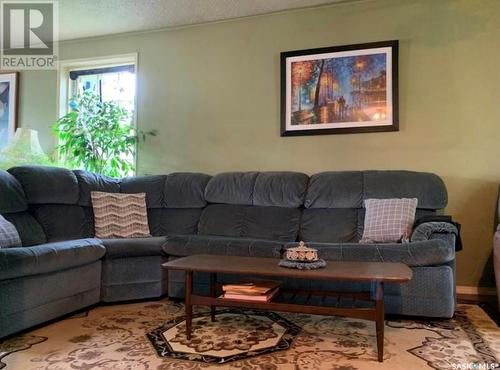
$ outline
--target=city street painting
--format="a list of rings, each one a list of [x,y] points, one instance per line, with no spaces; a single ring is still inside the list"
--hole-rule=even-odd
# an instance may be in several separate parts
[[[295,51],[281,53],[281,136],[393,131],[398,131],[398,41],[385,41],[372,43]]]
[[[8,141],[13,137],[17,127],[18,96],[18,80],[19,72],[13,72],[11,73],[0,73],[0,150],[5,147]]]

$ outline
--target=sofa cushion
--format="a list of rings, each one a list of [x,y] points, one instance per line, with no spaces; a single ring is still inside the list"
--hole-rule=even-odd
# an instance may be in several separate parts
[[[24,191],[22,186],[16,178],[6,171],[0,169],[0,214],[7,213],[21,212],[27,210],[28,206]]]
[[[166,242],[166,237],[150,237],[148,238],[115,239],[102,239],[101,242],[105,246],[106,250],[105,258],[111,259],[116,258],[155,256],[163,255],[162,245]]]
[[[197,234],[197,228],[202,210],[197,208],[187,209],[189,208],[181,209],[151,209],[147,209],[149,229],[152,236],[181,235],[186,235]]]
[[[77,240],[46,244],[30,247],[0,249],[0,280],[17,278],[20,277],[40,274],[67,269],[88,264],[101,259],[105,253],[105,248],[98,239],[82,239]]]
[[[18,213],[12,213],[3,215],[6,219],[14,225],[20,236],[23,247],[26,247],[46,243],[47,239],[42,227],[34,217],[30,213],[26,212],[22,212]]]
[[[164,244],[162,248],[167,255],[180,257],[198,254],[206,254],[243,256],[264,257],[271,257],[280,258],[283,243],[275,241],[250,238],[239,238],[199,235],[193,236],[169,236]],[[221,264],[225,260],[221,257]]]
[[[208,206],[203,210],[198,227],[198,234],[205,235],[211,235],[254,238],[285,241],[292,241],[296,240],[298,234],[301,210],[293,208],[271,207],[245,206],[218,204]]]
[[[161,218],[160,225],[161,235],[171,235],[175,234],[180,235],[197,234],[198,225],[202,211],[202,209],[195,208],[191,209],[161,209]]]
[[[96,191],[104,192],[109,193],[120,193],[120,180],[82,170],[75,170],[74,173],[78,180],[79,192],[79,197],[78,204],[81,206],[92,207],[91,196],[91,192]]]
[[[238,237],[244,235],[245,206],[216,204],[209,205],[202,211],[198,227],[198,234],[205,235],[212,235]]]
[[[354,243],[319,243],[309,242],[307,246],[318,250],[318,256],[326,260],[337,261],[355,261],[378,262],[401,262],[411,266],[424,266],[441,265],[453,261],[455,257],[454,243],[448,243],[444,240],[438,239],[433,240],[405,243],[372,244],[370,245]],[[285,248],[297,246],[297,243],[286,243]]]
[[[441,178],[434,174],[430,173],[407,171],[364,171],[364,199],[375,198],[381,199],[390,198],[418,198],[418,207],[422,209],[442,209],[446,207],[447,203],[447,192],[446,187]]]
[[[15,227],[12,223],[8,221],[0,214],[0,248],[19,247],[22,245],[21,240],[17,231]]]
[[[185,208],[201,208],[205,207],[207,203],[205,199],[205,189],[211,177],[209,175],[198,173],[172,173],[167,176],[164,189],[164,207],[169,208],[174,208],[178,209]]]
[[[306,196],[305,203],[305,208],[361,208],[363,204],[363,173],[360,171],[341,171],[339,172],[324,172],[313,175],[310,179]]]
[[[118,194],[99,192],[91,192],[94,216],[95,232],[95,237],[104,239],[113,238],[125,238],[150,237],[150,232],[145,199],[146,193],[128,194]]]
[[[219,174],[211,178],[206,187],[205,192],[205,198],[208,202],[239,205],[253,205],[253,192],[258,172],[228,172]]]
[[[418,208],[434,210],[445,208],[447,202],[447,191],[443,182],[436,174],[408,171],[342,171],[338,172],[323,172],[311,176],[306,196],[305,208],[362,208],[364,199],[373,198],[377,199],[396,198],[418,198],[419,202]]]
[[[260,172],[256,178],[253,193],[253,205],[260,206],[272,206],[297,208],[303,205],[309,178],[308,176],[302,173],[294,172]]]
[[[156,176],[151,176],[129,177],[122,179],[120,185],[120,192],[129,194],[136,193],[146,193],[146,202],[147,208],[162,208],[164,200],[163,195],[166,180],[167,176],[163,175],[158,175]]]
[[[299,240],[305,241],[338,243],[347,242],[358,242],[360,238],[358,223],[358,209],[328,208],[322,209],[310,208],[304,210],[302,215],[299,236]]]
[[[245,207],[245,224],[243,237],[283,241],[295,241],[298,235],[300,224],[301,210],[294,208],[270,207],[264,207],[255,206],[251,207]]]
[[[65,240],[91,238],[94,236],[94,230],[93,223],[88,222],[83,207],[76,205],[40,205],[32,207],[32,213],[41,225],[47,237],[48,242],[52,242]]]
[[[22,185],[29,204],[76,204],[78,201],[78,182],[73,172],[64,168],[37,166],[21,166],[19,167],[14,167],[8,170]]]

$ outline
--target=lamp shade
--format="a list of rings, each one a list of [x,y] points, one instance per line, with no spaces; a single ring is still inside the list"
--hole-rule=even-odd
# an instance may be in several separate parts
[[[2,154],[6,154],[17,148],[23,147],[22,148],[27,151],[26,155],[34,155],[36,156],[45,154],[40,144],[39,140],[38,131],[30,129],[24,128],[18,128],[15,133],[14,137],[10,140],[6,146],[2,151]]]

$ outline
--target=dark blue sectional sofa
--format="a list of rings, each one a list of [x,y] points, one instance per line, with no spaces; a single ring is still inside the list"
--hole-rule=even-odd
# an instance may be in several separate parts
[[[205,254],[279,257],[283,249],[301,240],[318,249],[321,257],[328,260],[371,261],[401,261],[412,267],[414,280],[407,284],[386,286],[386,313],[447,318],[453,315],[455,307],[455,234],[441,232],[431,233],[427,240],[405,244],[387,244],[361,245],[357,243],[362,235],[364,215],[363,200],[369,198],[415,197],[420,199],[416,217],[433,214],[447,205],[447,192],[442,180],[434,174],[403,171],[373,171],[327,172],[310,176],[293,172],[232,172],[212,176],[195,173],[174,173],[167,175],[113,179],[79,170],[73,171],[61,168],[23,166],[0,172],[0,213],[15,225],[22,239],[23,247],[0,249],[0,338],[99,302],[114,302],[157,297],[167,294],[172,297],[183,297],[183,277],[181,273],[168,273],[159,266],[168,260],[194,254]],[[91,191],[131,193],[146,192],[151,238],[99,240],[94,238],[94,227],[90,196]],[[288,286],[315,289],[358,290],[368,288],[362,285],[340,284],[325,286],[324,282],[288,280],[283,283]],[[207,290],[206,276],[195,274],[195,289]]]

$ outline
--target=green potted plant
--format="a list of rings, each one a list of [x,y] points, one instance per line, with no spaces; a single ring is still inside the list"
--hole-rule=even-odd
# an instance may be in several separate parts
[[[101,101],[98,95],[85,91],[77,101],[73,110],[57,121],[53,126],[59,140],[58,150],[66,163],[70,166],[113,177],[120,177],[133,174],[134,168],[134,158],[136,146],[140,140],[145,141],[147,135],[156,136],[156,131],[142,132],[137,131],[133,126],[130,112],[111,101]]]

